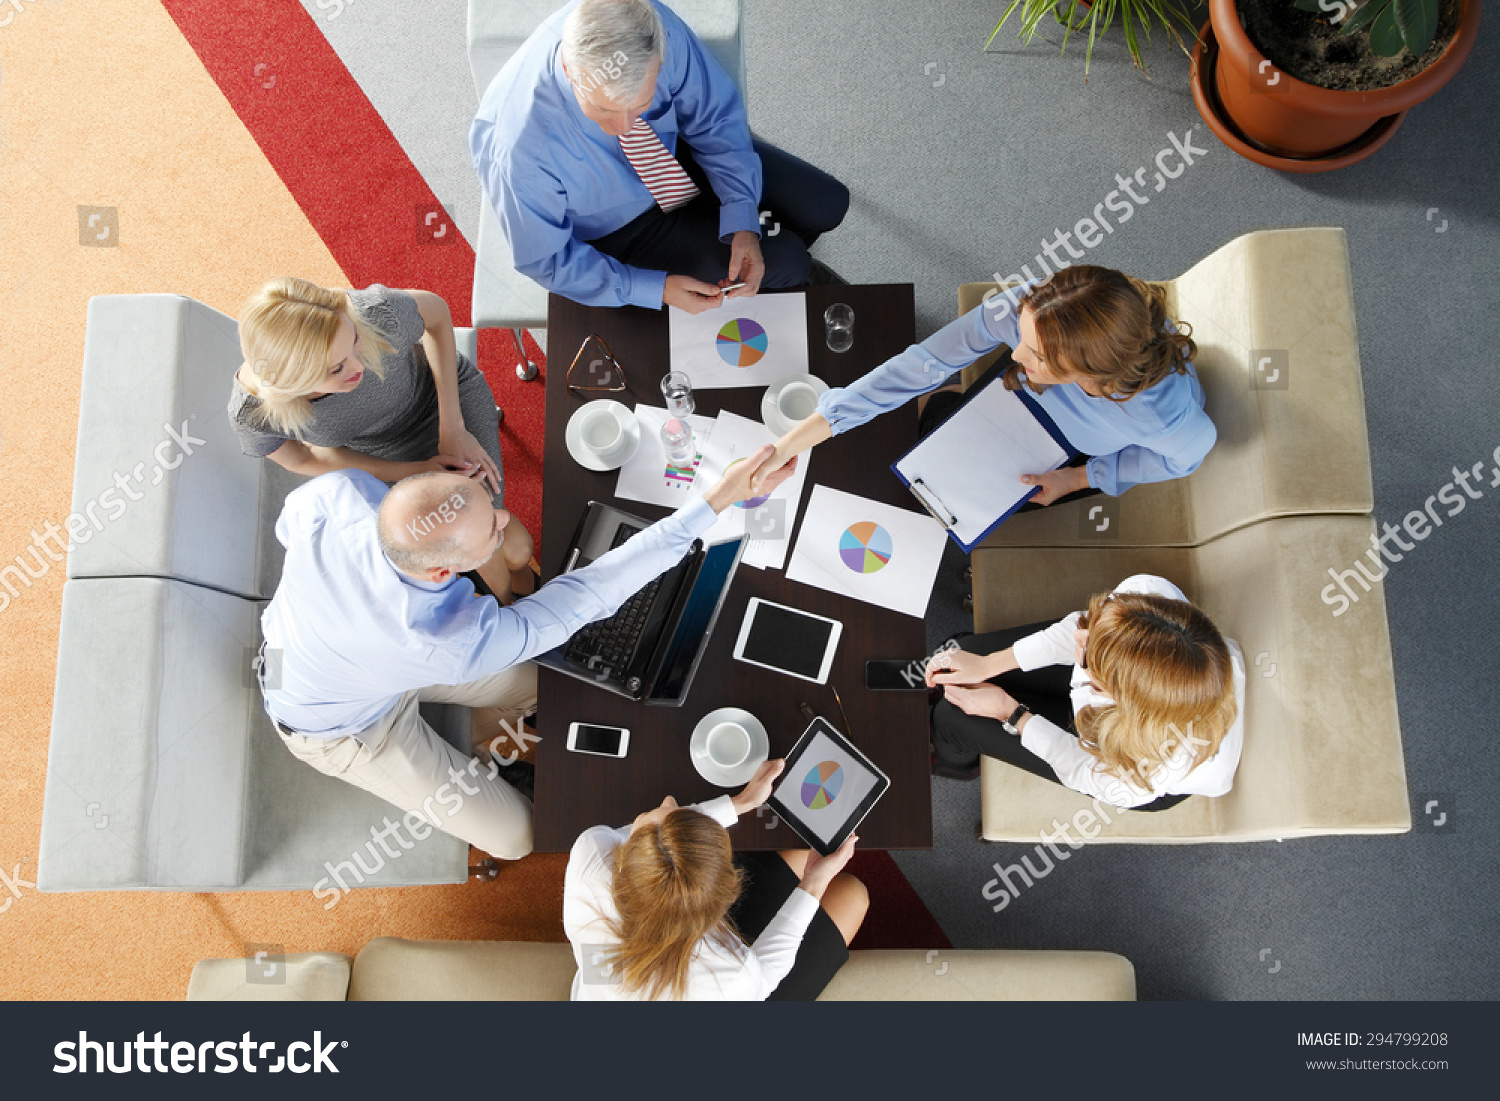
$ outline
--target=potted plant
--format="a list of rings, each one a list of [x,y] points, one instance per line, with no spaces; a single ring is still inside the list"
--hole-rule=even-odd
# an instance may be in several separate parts
[[[1060,54],[1064,52],[1071,33],[1088,31],[1084,76],[1086,82],[1095,41],[1113,25],[1116,14],[1120,15],[1128,49],[1136,69],[1146,72],[1140,45],[1141,36],[1149,41],[1153,21],[1159,21],[1184,54],[1188,51],[1178,27],[1193,35],[1194,28],[1183,0],[1012,0],[985,45],[986,50],[1012,15],[1019,12],[1020,21],[1018,39],[1024,44],[1030,43],[1043,19],[1049,15],[1065,28]]]
[[[1226,145],[1257,163],[1289,172],[1325,172],[1366,158],[1392,137],[1410,108],[1435,94],[1460,68],[1475,40],[1479,21],[1478,0],[1209,0],[1210,16],[1194,51],[1193,92],[1201,116]]]

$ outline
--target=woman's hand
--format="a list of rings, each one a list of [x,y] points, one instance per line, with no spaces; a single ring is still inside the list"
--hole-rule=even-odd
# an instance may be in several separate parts
[[[470,476],[479,477],[482,483],[487,483],[491,494],[498,492],[501,483],[499,469],[483,445],[465,428],[460,427],[450,432],[441,434],[439,444],[441,454],[436,458],[456,457],[463,466],[478,466],[479,474]]]
[[[1021,476],[1020,481],[1025,484],[1043,487],[1040,492],[1030,499],[1032,503],[1042,506],[1049,505],[1062,496],[1089,488],[1086,467],[1064,467],[1047,473]]]
[[[995,685],[986,684],[970,687],[949,684],[944,687],[945,698],[966,714],[1003,720],[1008,719],[1018,706],[1018,702],[1003,689]]]
[[[858,840],[857,834],[852,834],[835,852],[825,857],[814,851],[809,851],[799,885],[803,890],[819,901],[830,883],[845,867],[851,858]]]
[[[990,671],[991,660],[989,655],[981,655],[958,649],[940,651],[932,656],[927,663],[925,682],[928,687],[947,685],[979,685],[997,674]]]
[[[763,762],[744,789],[738,795],[731,797],[737,816],[742,816],[764,804],[769,797],[775,780],[784,769],[785,763],[782,758]]]

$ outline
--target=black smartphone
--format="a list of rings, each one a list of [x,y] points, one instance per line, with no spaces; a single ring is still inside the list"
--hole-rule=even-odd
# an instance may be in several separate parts
[[[925,677],[926,662],[922,659],[901,660],[870,660],[866,662],[865,671],[866,688],[877,691],[926,690]]]

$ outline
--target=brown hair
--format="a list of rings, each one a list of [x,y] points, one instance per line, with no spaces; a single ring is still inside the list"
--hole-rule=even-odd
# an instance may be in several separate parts
[[[1105,771],[1127,781],[1134,772],[1138,786],[1151,789],[1151,775],[1183,746],[1192,752],[1192,768],[1215,754],[1237,714],[1231,654],[1220,632],[1204,613],[1189,603],[1152,594],[1118,593],[1093,595],[1081,624],[1089,629],[1085,658],[1089,675],[1115,704],[1081,709],[1075,719],[1080,746],[1100,761]]]
[[[614,958],[622,986],[628,992],[644,992],[647,997],[681,999],[685,995],[690,965],[700,942],[706,937],[727,950],[741,942],[726,914],[743,889],[740,873],[733,863],[729,833],[714,820],[695,810],[682,808],[669,812],[659,823],[640,826],[614,853],[612,895],[617,917],[611,930],[619,942]]]
[[[1079,265],[1061,269],[1022,295],[1018,308],[1032,311],[1041,355],[1060,370],[1075,376],[1074,381],[1088,381],[1104,396],[1121,403],[1172,374],[1184,373],[1197,350],[1188,324],[1178,321],[1175,332],[1168,326],[1164,289],[1111,269],[1093,265]],[[1047,388],[1025,380],[1023,368],[1015,363],[1004,372],[1004,386],[1016,390],[1024,382],[1039,394]]]
[[[359,342],[355,354],[366,369],[383,378],[382,356],[394,350],[377,329],[358,315],[346,291],[329,290],[297,277],[279,277],[268,282],[247,301],[240,314],[239,331],[242,353],[256,381],[245,388],[262,402],[251,414],[262,425],[299,440],[315,418],[309,398],[328,374],[330,352],[345,318],[353,325]]]

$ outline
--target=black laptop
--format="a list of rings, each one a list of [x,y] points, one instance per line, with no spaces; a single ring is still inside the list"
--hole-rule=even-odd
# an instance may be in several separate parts
[[[746,544],[744,536],[706,545],[696,540],[685,558],[630,597],[613,616],[587,625],[561,646],[536,658],[538,663],[648,705],[680,706],[684,703]],[[651,525],[648,521],[601,502],[589,502],[566,556],[564,573],[587,565]]]

